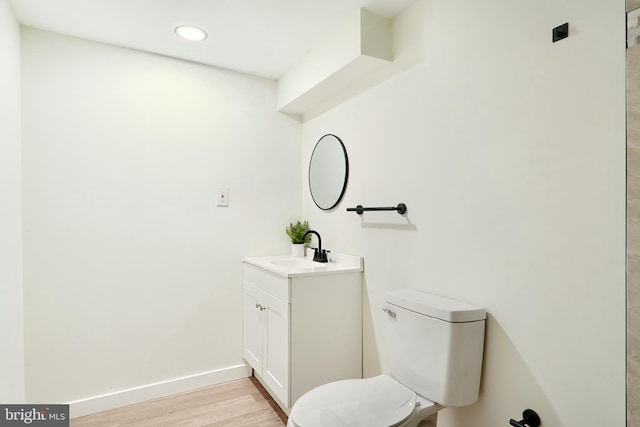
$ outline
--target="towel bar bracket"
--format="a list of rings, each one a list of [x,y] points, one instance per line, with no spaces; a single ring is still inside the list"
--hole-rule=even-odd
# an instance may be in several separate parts
[[[523,412],[523,419],[519,421],[512,419],[510,421],[510,425],[514,427],[540,427],[541,421],[538,415],[534,410],[530,409],[525,409]]]

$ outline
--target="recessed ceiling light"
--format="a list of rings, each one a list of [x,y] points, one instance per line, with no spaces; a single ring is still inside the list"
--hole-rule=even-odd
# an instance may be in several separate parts
[[[184,25],[183,26],[179,26],[175,28],[176,35],[183,39],[191,41],[204,41],[207,37],[207,33],[202,29],[194,26]]]

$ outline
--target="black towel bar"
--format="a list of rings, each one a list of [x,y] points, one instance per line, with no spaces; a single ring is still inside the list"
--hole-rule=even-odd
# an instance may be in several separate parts
[[[362,205],[358,205],[354,208],[347,208],[346,210],[350,212],[355,212],[359,215],[366,211],[397,211],[399,215],[403,215],[407,212],[407,208],[404,203],[400,203],[394,207],[363,207]]]

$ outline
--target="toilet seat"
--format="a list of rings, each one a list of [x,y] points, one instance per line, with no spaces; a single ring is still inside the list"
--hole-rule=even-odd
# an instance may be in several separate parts
[[[381,375],[374,378],[346,380],[325,384],[310,391],[297,400],[290,415],[290,419],[295,427],[390,427],[399,425],[412,415],[416,407],[416,393],[387,375]]]

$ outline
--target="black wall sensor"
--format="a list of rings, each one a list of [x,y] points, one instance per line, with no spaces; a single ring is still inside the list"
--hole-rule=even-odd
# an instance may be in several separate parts
[[[552,40],[554,43],[558,41],[568,37],[569,33],[569,25],[570,24],[566,23],[564,24],[559,26],[553,29],[552,34]]]

